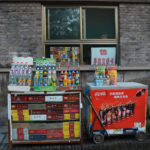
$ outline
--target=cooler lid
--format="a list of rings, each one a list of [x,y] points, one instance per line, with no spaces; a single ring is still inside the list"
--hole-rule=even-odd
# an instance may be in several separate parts
[[[94,83],[86,83],[85,87],[92,90],[105,89],[128,89],[143,88],[148,88],[148,85],[143,84],[134,82],[117,82],[117,85],[105,86],[95,86]]]

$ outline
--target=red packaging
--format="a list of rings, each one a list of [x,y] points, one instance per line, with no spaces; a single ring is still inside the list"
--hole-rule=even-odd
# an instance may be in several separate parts
[[[62,104],[46,104],[46,108],[48,109],[55,108],[62,108]]]
[[[45,96],[28,96],[27,99],[27,101],[33,101],[40,102],[44,102],[45,100]]]
[[[21,101],[27,101],[27,96],[13,96],[12,94],[11,98],[12,102],[15,102],[18,101],[16,102]]]
[[[28,104],[16,104],[17,109],[22,109],[20,110],[24,109],[28,109]]]
[[[63,133],[59,134],[47,135],[47,139],[59,138],[63,138],[63,134],[61,134]]]
[[[69,122],[69,128],[75,129],[74,128],[74,122]]]
[[[70,119],[75,119],[75,113],[70,113]]]
[[[70,138],[74,138],[75,136],[75,134],[74,133],[70,133]]]
[[[64,103],[63,106],[63,108],[78,108],[79,106],[79,104],[77,103]]]
[[[17,111],[19,116],[23,116],[23,111],[24,110],[20,109]]]
[[[19,121],[24,121],[24,116],[22,115],[17,116],[19,117]]]
[[[32,114],[47,114],[47,111],[43,109],[44,110],[40,110],[36,109],[38,110],[29,110],[29,113]]]
[[[70,95],[66,96],[63,96],[63,101],[79,101],[79,96],[77,95]]]
[[[45,129],[41,129],[37,130],[39,129],[35,129],[33,130],[29,130],[29,134],[46,134],[47,132],[47,130]]]
[[[58,116],[56,115],[47,115],[47,120],[57,120],[58,118]]]
[[[17,135],[24,134],[23,129],[24,128],[17,128]]]
[[[17,134],[17,139],[20,140],[24,140],[24,134],[19,134],[18,136]]]
[[[64,109],[63,112],[66,113],[79,113],[79,109]]]
[[[57,119],[64,119],[64,115],[63,114],[59,114],[57,117]]]
[[[61,128],[57,129],[47,129],[47,134],[51,135],[54,134],[59,134],[63,133],[63,129]]]
[[[17,109],[17,104],[11,104],[11,110],[13,110]]]

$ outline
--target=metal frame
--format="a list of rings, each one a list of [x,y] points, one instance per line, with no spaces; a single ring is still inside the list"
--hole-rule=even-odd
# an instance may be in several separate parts
[[[83,44],[89,45],[92,44],[99,45],[97,44],[106,45],[116,45],[116,63],[119,64],[119,55],[118,37],[118,7],[116,6],[41,6],[43,7],[42,12],[42,27],[43,31],[42,35],[43,35],[42,41],[43,57],[45,57],[45,46],[50,44],[61,45],[79,44],[80,46],[80,61],[82,65],[83,63]],[[80,10],[80,39],[75,39],[53,40],[46,40],[46,8],[79,8]],[[83,20],[85,23],[86,20],[86,12],[84,12],[84,21],[83,18],[83,9],[86,8],[101,8],[110,9],[114,9],[115,13],[115,39],[86,39],[86,28],[85,30],[86,24],[84,23],[85,24],[83,24]],[[83,30],[83,25],[84,25],[84,31]],[[84,32],[84,34],[83,36],[82,34]],[[50,32],[49,35],[50,37]],[[50,29],[50,26],[49,27]],[[84,36],[84,39],[83,37]]]

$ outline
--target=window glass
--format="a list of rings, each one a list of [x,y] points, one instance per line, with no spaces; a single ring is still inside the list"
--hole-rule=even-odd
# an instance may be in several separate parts
[[[46,12],[47,22],[47,40],[52,39],[52,40],[59,39],[80,39],[80,9],[78,8],[47,8]]]
[[[84,9],[83,10],[83,16],[84,20],[83,31],[84,35],[83,38],[88,39],[115,39],[115,9],[97,8],[86,8]]]

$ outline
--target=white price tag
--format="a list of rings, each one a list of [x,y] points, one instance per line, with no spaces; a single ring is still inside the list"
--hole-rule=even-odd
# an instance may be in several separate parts
[[[63,97],[61,96],[45,96],[45,101],[48,102],[62,102],[63,101]]]

